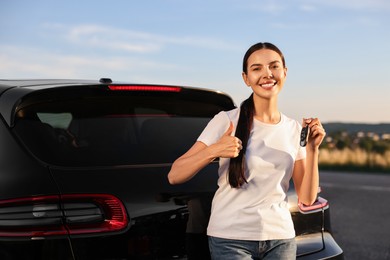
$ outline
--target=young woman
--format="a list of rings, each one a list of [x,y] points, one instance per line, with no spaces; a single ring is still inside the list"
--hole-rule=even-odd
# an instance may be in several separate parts
[[[309,206],[315,201],[319,185],[318,162],[319,147],[326,134],[318,118],[303,119],[302,125],[281,113],[278,108],[278,95],[282,89],[288,73],[283,54],[276,46],[270,43],[257,43],[250,47],[244,56],[242,77],[245,83],[253,92],[249,98],[243,102],[239,108],[217,114],[209,123],[193,146],[173,163],[168,179],[171,184],[178,184],[188,181],[200,170],[216,158],[220,158],[218,188],[213,199],[211,215],[207,231],[212,259],[296,259],[295,231],[287,203],[287,193],[290,179],[293,178],[296,191],[300,202]],[[309,135],[306,147],[300,147],[300,132],[302,127],[309,126]]]

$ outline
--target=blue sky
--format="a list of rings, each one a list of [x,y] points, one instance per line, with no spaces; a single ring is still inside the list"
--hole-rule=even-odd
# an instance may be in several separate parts
[[[324,122],[365,122],[369,123],[390,122],[390,30],[390,1],[384,0],[203,0],[195,1],[177,0],[114,0],[110,1],[80,0],[55,1],[51,0],[0,0],[0,78],[71,78],[94,79],[109,77],[115,80],[129,82],[171,84],[215,89],[228,93],[239,105],[251,92],[242,81],[241,75],[242,57],[249,46],[257,42],[266,41],[276,44],[285,54],[288,70],[287,80],[279,100],[280,110],[287,115],[300,121],[302,117],[318,117]]]

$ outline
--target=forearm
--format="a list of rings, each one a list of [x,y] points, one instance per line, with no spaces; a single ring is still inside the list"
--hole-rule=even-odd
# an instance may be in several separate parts
[[[312,151],[308,151],[307,153],[305,169],[301,184],[300,190],[299,199],[302,203],[306,205],[310,205],[314,203],[316,199],[318,194],[319,182],[319,177],[318,160],[319,152],[318,148]]]
[[[218,141],[212,145],[208,146],[202,142],[198,141],[191,147],[189,151],[175,161],[172,166],[171,170],[168,174],[168,179],[171,184],[179,184],[185,182],[189,180],[193,177],[203,168],[211,162],[216,158],[220,157],[225,158],[232,158],[237,157],[242,148],[242,143],[237,137],[231,136],[233,129],[233,124],[231,123],[228,129]]]
[[[202,169],[215,159],[211,152],[209,147],[207,147],[194,153],[189,155],[186,154],[179,158],[174,162],[168,175],[168,179],[170,184],[180,184],[186,182],[192,178]]]

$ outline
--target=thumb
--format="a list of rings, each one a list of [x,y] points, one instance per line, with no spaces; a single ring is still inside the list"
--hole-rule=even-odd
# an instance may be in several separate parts
[[[310,122],[313,120],[310,118],[303,118],[302,122],[302,126],[305,127],[310,124]]]
[[[230,124],[229,127],[225,133],[224,132],[224,136],[230,136],[232,134],[234,127],[233,128],[233,124],[230,120]]]

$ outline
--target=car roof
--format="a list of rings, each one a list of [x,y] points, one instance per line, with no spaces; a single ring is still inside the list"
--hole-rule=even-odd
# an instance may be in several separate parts
[[[12,124],[12,118],[17,106],[23,97],[36,91],[41,91],[47,89],[61,88],[83,86],[94,86],[101,85],[102,87],[112,85],[126,85],[149,86],[176,87],[192,92],[202,92],[221,97],[225,99],[234,106],[234,102],[230,96],[220,91],[210,89],[193,87],[162,84],[142,84],[123,82],[115,82],[108,78],[102,78],[98,80],[60,79],[0,79],[0,113],[10,127]]]
[[[13,80],[7,79],[0,79],[0,97],[5,92],[11,89],[19,88],[20,90],[23,89],[21,92],[28,93],[26,92],[31,92],[35,90],[41,90],[46,88],[61,87],[68,85],[99,84],[103,84],[96,80],[87,80],[65,79],[11,79]]]
[[[115,82],[108,78],[102,78],[98,80],[71,79],[0,79],[0,96],[6,91],[13,88],[20,88],[26,90],[22,92],[32,92],[36,90],[40,90],[50,88],[70,86],[85,85],[115,85],[119,84],[132,85],[139,85],[168,86],[175,86],[189,90],[200,90],[209,92],[213,92],[227,96],[227,94],[220,91],[211,89],[195,87],[173,85],[163,84],[146,84],[142,83],[122,82]]]
[[[21,87],[27,87],[41,85],[59,85],[79,83],[93,84],[104,83],[105,83],[103,78],[101,82],[97,80],[89,80],[67,79],[0,79],[0,87],[4,86]]]

